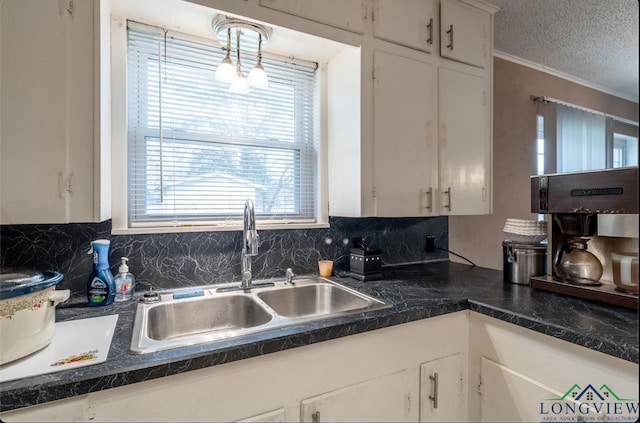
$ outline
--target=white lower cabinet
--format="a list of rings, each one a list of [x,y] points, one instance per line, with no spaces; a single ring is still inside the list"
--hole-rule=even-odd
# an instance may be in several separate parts
[[[449,314],[229,363],[2,413],[2,422],[21,421],[216,421],[277,422],[373,421],[636,421],[638,416],[638,365],[627,361],[470,311]]]
[[[2,413],[2,421],[156,421],[244,421],[248,422],[271,421],[414,421],[419,421],[420,365],[436,358],[463,354],[467,349],[467,312],[459,312],[363,333],[243,360],[92,393],[82,396]]]
[[[589,402],[573,400],[570,393],[566,398],[561,399],[565,393],[553,389],[534,379],[484,357],[481,357],[481,381],[480,392],[482,396],[480,407],[480,421],[544,421],[544,417],[574,417],[570,421],[578,421],[578,414],[585,421],[603,421],[603,414],[597,412],[590,406]]]
[[[469,331],[469,421],[638,421],[638,365],[630,362],[518,326],[471,312]]]
[[[467,405],[465,383],[466,379],[466,354],[459,353],[420,364],[421,377],[420,398],[420,422],[439,421],[465,421]]]
[[[302,400],[300,422],[345,422],[361,421],[374,422],[378,421],[390,422],[416,421],[410,418],[416,413],[412,413],[412,385],[409,371],[406,369],[378,377],[353,385],[306,399]]]

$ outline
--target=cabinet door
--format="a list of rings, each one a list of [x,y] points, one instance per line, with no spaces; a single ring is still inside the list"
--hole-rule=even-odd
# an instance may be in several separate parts
[[[314,0],[259,0],[260,6],[269,8],[328,25],[358,33],[363,35],[366,16],[366,12],[363,5],[363,0],[324,0],[320,1]]]
[[[574,401],[570,398],[563,400],[553,400],[562,397],[565,393],[551,388],[540,382],[497,363],[482,356],[481,361],[481,384],[480,388],[481,400],[481,406],[480,411],[481,421],[544,421],[546,417],[551,417],[555,422],[561,416],[567,419],[563,421],[603,421],[604,416],[596,412],[585,403]],[[555,414],[558,410],[562,410],[562,414]]]
[[[284,407],[279,409],[257,415],[244,419],[236,421],[238,423],[261,422],[275,422],[280,423],[285,421],[285,411]]]
[[[376,50],[374,54],[374,70],[375,74],[374,87],[374,191],[376,210],[376,216],[393,217],[427,216],[437,213],[437,207],[434,203],[437,199],[436,191],[437,169],[437,144],[435,135],[434,102],[435,85],[434,66],[430,63]]]
[[[483,68],[488,65],[489,36],[491,20],[491,14],[456,0],[442,0],[440,8],[440,34],[441,56],[464,63]]]
[[[439,129],[440,213],[450,215],[462,215],[485,214],[490,212],[489,188],[490,162],[490,126],[484,78],[455,70],[440,68],[438,72],[439,84]]]
[[[0,190],[2,197],[0,212],[0,224],[23,224],[89,222],[94,221],[94,198],[100,198],[94,191],[94,109],[94,26],[94,1],[73,2],[73,6],[67,10],[64,2],[30,0],[2,2],[2,35],[5,41],[1,52],[2,58],[2,153],[0,157]]]
[[[456,354],[424,363],[420,367],[420,381],[421,385],[420,392],[420,422],[435,421],[466,421],[466,393],[464,382],[466,380],[462,354]]]
[[[402,0],[402,8],[398,4],[398,0],[377,0],[374,15],[374,33],[375,37],[427,52],[431,52],[436,44],[437,35],[436,28],[437,23],[436,8],[437,2],[433,0]]]
[[[301,422],[336,422],[345,421],[349,422],[360,421],[372,422],[377,421],[398,422],[411,420],[411,385],[409,375],[409,371],[405,369],[397,372],[382,376],[303,400],[301,404]]]

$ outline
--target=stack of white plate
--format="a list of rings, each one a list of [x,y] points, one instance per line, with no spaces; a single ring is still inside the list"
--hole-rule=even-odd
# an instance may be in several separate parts
[[[547,238],[547,221],[515,219],[508,218],[502,231],[505,233],[505,240],[519,243],[530,244],[540,243]]]

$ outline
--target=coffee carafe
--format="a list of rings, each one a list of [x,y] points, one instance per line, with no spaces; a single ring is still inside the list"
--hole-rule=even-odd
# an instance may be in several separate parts
[[[587,243],[589,240],[585,238],[573,238],[568,240],[561,240],[557,248],[553,263],[554,270],[557,277],[567,282],[582,285],[601,285],[600,279],[603,273],[603,266],[595,255],[587,250]]]

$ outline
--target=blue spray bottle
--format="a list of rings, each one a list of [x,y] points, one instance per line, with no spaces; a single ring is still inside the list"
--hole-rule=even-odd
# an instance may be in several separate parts
[[[109,267],[108,256],[110,241],[101,239],[91,241],[91,248],[87,254],[93,254],[93,270],[87,282],[87,296],[89,306],[100,306],[112,304],[114,300],[116,289],[114,279]]]

